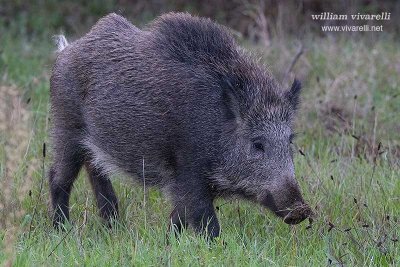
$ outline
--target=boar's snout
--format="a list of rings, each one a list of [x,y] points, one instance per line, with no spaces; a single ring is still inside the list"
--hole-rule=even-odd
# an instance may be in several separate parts
[[[302,195],[296,182],[294,182],[294,178],[292,179],[287,179],[283,186],[278,189],[274,190],[268,190],[268,192],[261,202],[265,206],[274,212],[278,216],[282,218],[285,223],[293,225],[301,222],[307,218],[313,216],[313,212],[309,205],[304,202]]]
[[[274,212],[277,216],[281,217],[285,223],[293,225],[301,222],[307,218],[313,216],[314,214],[312,210],[303,200],[297,201],[290,205],[285,205],[285,207],[283,208],[278,208],[275,201],[271,201],[271,197],[267,197],[267,203],[264,202],[264,205]]]

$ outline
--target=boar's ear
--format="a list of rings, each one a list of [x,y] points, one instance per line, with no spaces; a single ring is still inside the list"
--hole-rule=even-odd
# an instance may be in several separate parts
[[[299,103],[299,98],[301,91],[301,84],[299,80],[295,79],[292,84],[291,88],[285,93],[285,96],[289,102],[293,109],[293,110],[297,110]]]
[[[241,86],[239,82],[234,80],[234,79],[226,77],[225,76],[222,80],[222,99],[224,103],[226,110],[227,118],[230,120],[234,120],[238,121],[241,117],[240,112],[240,103],[239,101],[240,97],[239,93],[241,89]]]

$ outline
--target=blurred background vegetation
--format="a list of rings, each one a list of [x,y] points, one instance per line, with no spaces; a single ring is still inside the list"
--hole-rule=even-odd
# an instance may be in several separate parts
[[[201,1],[163,0],[46,1],[0,0],[0,241],[0,263],[31,266],[60,264],[93,266],[170,265],[232,265],[251,262],[254,266],[269,264],[279,266],[322,266],[327,264],[358,266],[399,266],[400,256],[398,219],[400,215],[400,134],[400,1],[362,0],[358,1],[288,0],[207,0]],[[121,201],[122,212],[120,229],[114,233],[103,229],[86,179],[79,179],[72,194],[71,216],[76,223],[69,226],[69,236],[52,231],[48,207],[48,193],[45,174],[52,154],[43,157],[44,143],[51,145],[48,139],[49,117],[49,78],[55,55],[52,36],[63,32],[69,41],[76,39],[89,30],[98,19],[110,12],[120,13],[140,28],[159,15],[169,11],[186,11],[196,15],[209,17],[231,28],[239,42],[270,68],[273,73],[286,87],[296,76],[303,82],[304,91],[296,129],[299,134],[296,143],[299,152],[295,154],[296,173],[305,197],[314,208],[318,216],[312,227],[305,224],[290,228],[268,213],[258,210],[255,205],[241,202],[220,200],[218,212],[223,228],[223,238],[210,250],[208,244],[188,234],[181,239],[180,244],[165,245],[165,240],[169,211],[168,203],[155,189],[145,195],[141,188],[127,186],[123,183],[114,182]],[[391,21],[357,21],[358,25],[383,25],[383,32],[322,32],[321,25],[352,25],[352,21],[313,21],[310,15],[323,12],[342,14],[377,14],[390,11]],[[146,206],[141,205],[147,195]]]
[[[303,0],[299,1],[285,0],[197,0],[190,1],[184,0],[96,0],[92,1],[78,0],[67,1],[57,0],[37,0],[33,1],[15,0],[0,0],[0,14],[1,24],[17,33],[27,34],[28,36],[63,31],[67,34],[79,34],[85,31],[101,17],[110,12],[115,12],[125,16],[138,25],[142,25],[156,16],[169,11],[187,11],[195,15],[210,17],[225,25],[230,27],[245,37],[255,42],[268,42],[270,38],[289,34],[300,37],[307,33],[312,32],[319,35],[323,34],[320,30],[321,21],[315,21],[311,20],[311,14],[319,14],[324,11],[339,14],[355,14],[359,12],[363,14],[376,14],[382,12],[391,12],[391,21],[383,21],[385,32],[400,33],[400,16],[396,16],[400,11],[400,2],[395,0],[348,0],[333,1],[313,0]],[[324,24],[337,23],[325,20]]]

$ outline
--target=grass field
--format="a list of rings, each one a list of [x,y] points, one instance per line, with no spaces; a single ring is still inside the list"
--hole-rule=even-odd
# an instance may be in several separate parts
[[[222,236],[211,244],[188,229],[178,240],[171,236],[167,242],[170,205],[159,191],[151,189],[144,192],[141,186],[134,186],[126,179],[113,179],[120,201],[121,219],[112,230],[108,230],[99,220],[90,187],[82,171],[71,197],[71,224],[66,226],[65,233],[52,230],[49,214],[49,197],[45,173],[51,161],[51,152],[43,154],[43,143],[50,147],[47,135],[49,124],[49,74],[54,57],[51,33],[30,37],[23,32],[2,30],[0,53],[0,238],[0,262],[6,265],[23,266],[155,266],[159,265],[186,266],[211,265],[222,266],[325,266],[400,266],[400,260],[400,136],[400,47],[390,34],[381,38],[311,37],[304,42],[305,50],[292,71],[303,81],[304,89],[303,101],[297,124],[298,138],[295,142],[301,152],[295,154],[296,173],[305,197],[317,213],[314,223],[305,222],[296,226],[288,226],[258,205],[239,200],[219,200],[216,204],[222,229]],[[244,44],[264,61],[278,77],[282,77],[297,51],[297,43],[288,39],[281,41],[277,38],[268,48]]]

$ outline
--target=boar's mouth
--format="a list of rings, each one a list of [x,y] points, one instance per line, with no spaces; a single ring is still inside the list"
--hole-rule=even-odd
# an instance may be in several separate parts
[[[272,197],[272,196],[268,194],[268,196],[264,199],[262,204],[271,210],[278,216],[282,218],[285,223],[292,225],[297,224],[301,222],[307,218],[313,215],[313,213],[311,209],[308,205],[301,201],[298,201],[293,204],[292,204],[290,208],[280,209],[277,207],[276,203]]]

